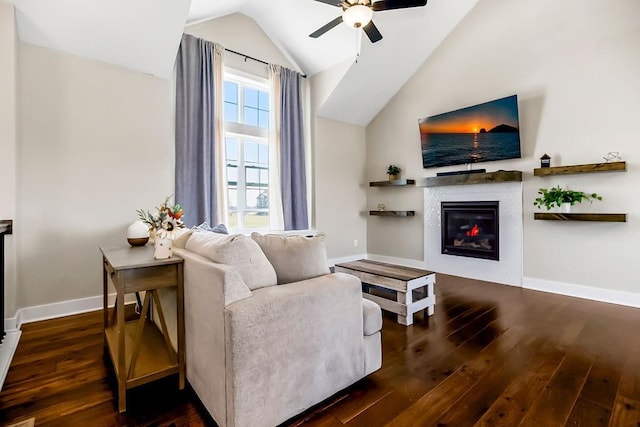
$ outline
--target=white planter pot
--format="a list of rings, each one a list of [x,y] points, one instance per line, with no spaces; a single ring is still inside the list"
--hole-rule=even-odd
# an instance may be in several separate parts
[[[161,238],[156,235],[154,245],[154,259],[166,259],[172,256],[172,239]]]
[[[572,205],[569,203],[562,203],[560,209],[561,212],[564,213],[570,213]]]

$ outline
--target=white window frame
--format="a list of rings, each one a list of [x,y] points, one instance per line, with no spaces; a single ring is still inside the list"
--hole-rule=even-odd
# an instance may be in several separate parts
[[[245,141],[250,141],[269,145],[269,129],[242,123],[244,118],[244,92],[243,88],[248,87],[269,93],[270,98],[272,95],[268,79],[266,79],[237,70],[225,67],[224,72],[224,82],[233,82],[239,84],[238,97],[238,122],[230,122],[224,121],[224,130],[225,142],[227,137],[236,139],[238,141],[237,180],[236,190],[237,206],[237,227],[233,228],[234,232],[247,233],[255,231],[261,232],[265,232],[269,231],[269,226],[260,228],[246,228],[244,222],[245,213],[250,212],[257,212],[264,211],[261,209],[246,208],[246,181],[244,151],[244,145]],[[268,165],[271,167],[271,158]],[[274,114],[270,110],[268,114]],[[225,165],[228,163],[225,157]],[[228,183],[228,175],[226,178]],[[268,211],[270,216],[270,208]],[[231,212],[229,209],[229,216]]]

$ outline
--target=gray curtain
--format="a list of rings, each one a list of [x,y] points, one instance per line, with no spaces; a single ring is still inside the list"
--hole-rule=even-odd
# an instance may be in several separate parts
[[[280,132],[281,146],[281,182],[284,224],[285,230],[301,230],[308,229],[308,219],[306,173],[301,87],[301,75],[297,72],[282,67],[280,76],[281,88],[281,128]]]
[[[185,34],[182,38],[177,57],[176,92],[176,112],[175,131],[176,135],[175,192],[175,201],[184,207],[184,221],[187,226],[193,226],[206,221],[210,224],[218,224],[216,203],[220,189],[216,182],[215,163],[215,141],[223,135],[216,135],[214,103],[214,75],[213,71],[214,53],[214,43]]]

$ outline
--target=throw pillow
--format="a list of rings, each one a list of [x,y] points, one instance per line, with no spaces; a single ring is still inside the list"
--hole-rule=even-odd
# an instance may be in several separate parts
[[[193,228],[193,229],[203,231],[209,231],[221,234],[229,234],[225,224],[219,224],[211,228],[207,222],[203,222],[203,223],[194,227]]]
[[[194,230],[192,229],[186,229],[182,228],[179,235],[176,239],[174,239],[172,244],[173,248],[185,249],[186,244]]]
[[[324,240],[324,234],[319,234],[311,237],[276,235],[271,234],[263,235],[255,232],[250,236],[260,247],[275,270],[277,276],[278,284],[282,284],[300,281],[330,273],[328,265]]]
[[[227,235],[210,232],[194,232],[186,243],[186,249],[203,256],[214,262],[235,267],[249,289],[252,290],[277,284],[276,272],[256,242],[241,234]]]

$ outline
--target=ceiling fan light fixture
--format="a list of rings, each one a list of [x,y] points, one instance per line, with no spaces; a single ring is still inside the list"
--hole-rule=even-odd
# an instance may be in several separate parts
[[[371,20],[373,16],[373,10],[367,6],[359,4],[350,7],[345,10],[342,17],[344,23],[348,26],[354,28],[360,28],[366,26]]]

